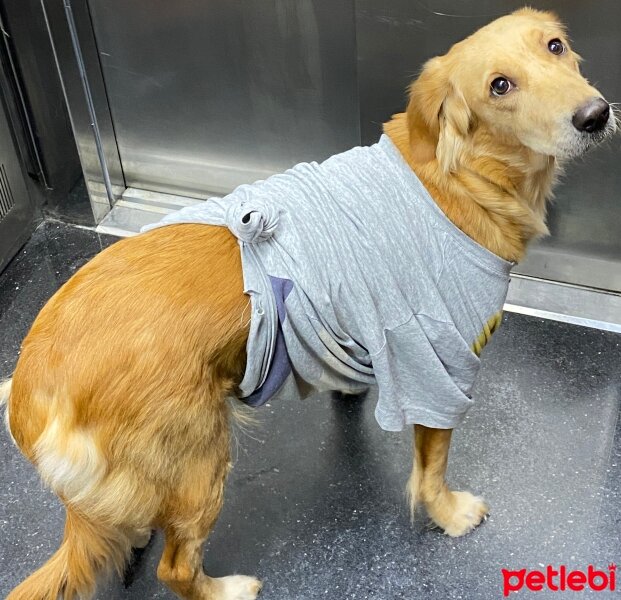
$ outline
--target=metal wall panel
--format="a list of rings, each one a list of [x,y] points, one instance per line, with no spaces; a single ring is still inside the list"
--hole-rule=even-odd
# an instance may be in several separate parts
[[[28,193],[16,146],[4,104],[0,97],[0,273],[28,237],[34,227],[35,210]],[[3,78],[5,73],[0,73]]]
[[[125,184],[109,107],[88,7],[85,0],[41,0],[41,6],[47,26],[69,113],[74,136],[95,220],[99,221],[109,212],[112,202],[123,194]]]
[[[384,121],[405,107],[405,88],[427,58],[445,52],[451,44],[498,16],[522,6],[523,0],[353,0],[335,3],[328,0],[190,0],[125,3],[121,0],[65,0],[77,13],[89,79],[94,81],[94,97],[104,120],[106,145],[112,149],[115,135],[122,167],[116,170],[130,187],[202,198],[266,176],[302,160],[319,159],[357,144],[376,141]],[[621,135],[568,168],[549,218],[552,236],[535,245],[516,271],[532,276],[621,292],[621,240],[618,224],[621,220],[621,169],[617,169]],[[577,49],[585,58],[584,70],[611,101],[621,97],[621,38],[617,31],[621,6],[616,0],[601,0],[597,5],[579,0],[540,0],[538,7],[555,9],[569,25]],[[76,117],[84,126],[76,128],[81,155],[93,158],[92,140],[87,140],[83,107]],[[55,36],[62,27],[59,2],[41,1],[57,13]],[[61,72],[71,60],[63,50]],[[94,31],[88,32],[89,11]]]
[[[21,121],[28,138],[28,152],[23,151],[26,167],[31,179],[37,180],[49,206],[64,199],[82,175],[82,171],[62,89],[40,0],[3,0],[0,10],[2,14],[3,28],[8,34],[3,36],[12,68],[13,80],[16,84],[15,97],[19,100]]]
[[[383,122],[393,113],[402,111],[406,103],[405,88],[427,58],[445,53],[452,44],[493,19],[523,6],[523,0],[364,0],[356,0],[356,12],[362,133],[363,143],[376,140]],[[514,270],[532,276],[612,290],[621,291],[621,171],[619,167],[621,136],[617,136],[613,141],[570,166],[557,190],[557,200],[550,210],[549,223],[552,236],[534,245],[526,260]],[[621,5],[617,0],[601,0],[595,3],[578,0],[540,0],[536,8],[555,10],[569,26],[574,46],[584,58],[583,71],[612,102],[621,98],[621,36],[619,32]]]
[[[303,160],[321,159],[359,143],[359,125],[353,0],[339,3],[328,0],[177,0],[156,0],[128,3],[123,0],[88,0],[125,178],[128,186],[164,192],[204,197],[209,192],[229,191],[238,184],[263,178]]]

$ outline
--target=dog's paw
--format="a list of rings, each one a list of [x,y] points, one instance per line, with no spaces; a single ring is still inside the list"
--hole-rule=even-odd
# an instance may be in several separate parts
[[[445,514],[444,518],[438,518],[437,515],[432,516],[435,523],[443,529],[446,534],[452,537],[460,537],[472,531],[475,527],[479,525],[489,512],[489,508],[483,498],[475,496],[469,492],[450,492],[451,496],[451,510],[447,515],[445,510]]]
[[[242,575],[234,575],[216,579],[218,586],[218,591],[217,600],[255,600],[260,593],[262,586],[261,582],[256,578]]]
[[[148,545],[151,540],[153,536],[153,531],[150,527],[146,528],[135,530],[131,538],[131,543],[134,548],[143,549]]]

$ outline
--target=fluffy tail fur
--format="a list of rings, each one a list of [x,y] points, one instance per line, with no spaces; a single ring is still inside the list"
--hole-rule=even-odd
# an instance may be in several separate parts
[[[94,592],[98,576],[113,568],[121,574],[131,547],[127,538],[114,529],[90,522],[74,510],[68,508],[63,542],[55,554],[39,569],[10,593],[6,600],[56,600],[61,597],[65,600],[88,599]]]
[[[0,406],[1,406],[7,403],[10,396],[12,382],[11,378],[0,382]]]
[[[6,428],[11,438],[13,437],[10,430],[9,421],[8,401],[10,397],[12,382],[11,378],[7,380],[0,381],[0,408],[5,405],[8,407],[5,410],[5,420]]]

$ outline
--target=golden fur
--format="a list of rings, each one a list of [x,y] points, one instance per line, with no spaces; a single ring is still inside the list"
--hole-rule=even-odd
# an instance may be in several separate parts
[[[226,229],[201,225],[174,225],[118,242],[93,259],[53,296],[40,313],[25,341],[12,381],[0,387],[0,397],[8,401],[8,425],[17,445],[66,505],[67,517],[64,540],[53,558],[9,595],[9,600],[46,600],[86,598],[94,591],[99,576],[112,568],[121,573],[131,547],[145,544],[152,528],[161,528],[167,537],[157,576],[182,598],[201,600],[246,600],[255,598],[261,586],[255,578],[240,576],[210,578],[202,570],[202,546],[220,511],[229,464],[229,397],[244,372],[249,300],[244,294],[238,243]],[[384,128],[449,218],[471,237],[505,259],[520,260],[528,240],[545,232],[545,207],[560,159],[571,155],[571,136],[566,125],[579,104],[598,94],[578,73],[576,55],[550,56],[544,44],[549,37],[567,38],[553,14],[524,10],[492,23],[426,65],[412,88],[407,112],[395,116]],[[431,518],[450,535],[462,535],[477,525],[488,510],[484,502],[470,493],[449,491],[444,481],[451,431],[415,426],[414,468],[408,486],[412,509],[422,500]],[[499,72],[520,81],[519,93],[503,99],[489,97],[489,78]]]
[[[565,149],[567,133],[565,126],[578,106],[590,98],[601,96],[579,73],[577,55],[570,49],[564,29],[552,13],[523,9],[511,15],[497,20],[451,48],[447,54],[427,61],[420,76],[411,86],[407,112],[394,115],[384,128],[447,216],[470,237],[507,260],[518,261],[523,257],[527,243],[535,237],[548,232],[545,223],[546,207],[560,162],[571,154]],[[500,73],[519,82],[519,91],[502,99],[491,97],[488,84]],[[547,51],[546,42],[554,38],[562,39],[568,50],[559,57]]]

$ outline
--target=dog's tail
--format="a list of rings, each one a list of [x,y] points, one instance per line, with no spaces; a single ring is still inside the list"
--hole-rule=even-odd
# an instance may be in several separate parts
[[[132,546],[128,539],[117,530],[104,525],[92,523],[74,509],[68,508],[63,541],[56,553],[38,570],[11,592],[5,600],[56,600],[60,598],[67,600],[85,599],[91,597],[94,592],[99,575],[113,568],[121,574]]]
[[[13,440],[13,438],[9,423],[9,413],[8,402],[10,397],[12,384],[12,379],[8,379],[0,382],[0,408],[6,405],[4,418],[5,418],[6,429]]]
[[[0,407],[7,403],[10,396],[12,381],[11,379],[7,379],[0,382]]]

